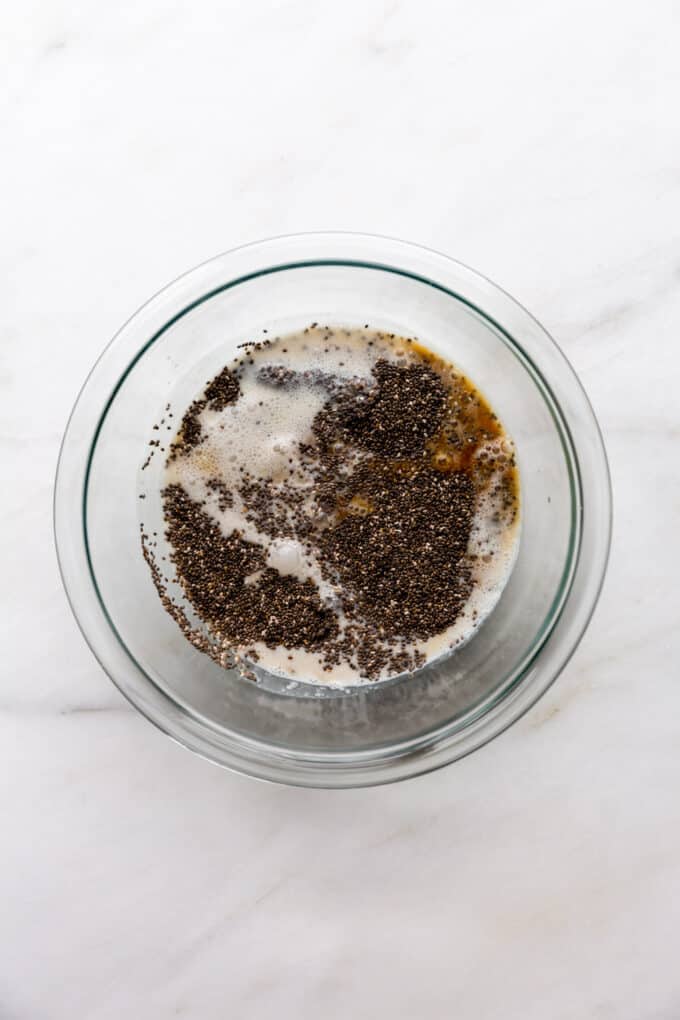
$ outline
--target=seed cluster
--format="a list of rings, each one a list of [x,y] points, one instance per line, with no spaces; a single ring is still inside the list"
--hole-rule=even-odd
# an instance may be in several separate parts
[[[203,396],[193,401],[183,416],[177,438],[171,445],[168,461],[172,461],[184,452],[188,452],[203,442],[204,436],[200,419],[201,415],[206,408],[215,411],[221,411],[229,404],[235,402],[240,394],[240,385],[238,379],[228,365],[206,386]]]
[[[163,498],[168,540],[172,548],[172,560],[182,581],[187,597],[200,617],[214,630],[219,638],[238,648],[261,641],[272,648],[282,644],[292,648],[314,648],[337,633],[337,621],[333,613],[321,603],[316,586],[310,581],[302,582],[291,576],[283,576],[265,565],[266,554],[262,547],[245,541],[236,533],[226,537],[198,503],[190,499],[181,486],[173,485],[164,489]]]
[[[214,411],[221,411],[228,405],[236,401],[240,393],[240,388],[238,380],[227,365],[205,388],[205,398],[210,409]]]
[[[343,440],[352,442],[383,456],[395,458],[407,456],[421,449],[424,443],[439,430],[446,412],[447,392],[437,373],[424,364],[411,364],[403,366],[381,359],[376,362],[373,371],[375,385],[368,390],[359,382],[345,387],[318,416],[314,424],[314,433],[324,446]]]
[[[347,505],[351,509],[335,527],[325,529],[319,536],[320,557],[338,577],[347,593],[346,601],[354,614],[371,622],[388,638],[425,639],[444,630],[454,622],[470,594],[471,586],[469,571],[463,563],[474,513],[474,490],[470,477],[461,473],[443,474],[422,463],[408,471],[400,471],[384,461],[368,461],[352,475],[349,487],[353,492]],[[361,509],[365,505],[375,508],[368,512]]]

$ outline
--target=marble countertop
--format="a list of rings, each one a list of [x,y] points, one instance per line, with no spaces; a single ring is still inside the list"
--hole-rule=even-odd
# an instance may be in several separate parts
[[[676,596],[680,563],[680,140],[677,0],[549,2],[356,0],[344,3],[141,0],[135,5],[33,0],[7,9],[0,47],[2,162],[0,438],[6,480],[0,503],[2,665],[0,691],[0,1017],[4,1020],[166,1020],[375,1017],[492,1020],[675,1020],[680,1014],[677,922],[680,893],[680,631]],[[609,575],[592,626],[559,682],[523,720],[485,749],[436,774],[389,788],[331,793],[269,786],[221,771],[174,745],[131,710],[97,666],[72,620],[58,577],[51,535],[51,487],[60,437],[78,388],[106,341],[140,303],[178,273],[222,250],[258,237],[313,229],[352,229],[398,236],[444,250],[491,277],[523,302],[558,339],[583,380],[604,430],[613,476],[616,524]]]

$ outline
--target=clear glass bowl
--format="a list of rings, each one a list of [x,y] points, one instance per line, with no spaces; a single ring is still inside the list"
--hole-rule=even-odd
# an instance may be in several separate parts
[[[222,765],[260,778],[310,786],[358,786],[398,780],[442,766],[476,749],[509,726],[545,692],[572,654],[594,610],[606,568],[611,530],[611,495],[606,457],[596,419],[577,377],[553,341],[525,309],[487,279],[440,254],[395,240],[353,234],[311,234],[264,241],[221,255],[175,281],[136,313],[100,357],[78,397],[63,439],[55,490],[55,534],[63,580],[77,621],[99,662],[124,695],[152,722],[185,746]],[[141,473],[153,427],[168,403],[181,413],[202,387],[236,352],[237,345],[262,333],[291,331],[313,321],[375,327],[418,337],[465,372],[486,396],[516,443],[522,488],[522,536],[517,564],[498,605],[472,640],[445,660],[405,678],[341,691],[301,684],[292,693],[276,681],[256,683],[221,669],[189,644],[162,606],[140,551],[140,520],[162,540],[159,456]]]

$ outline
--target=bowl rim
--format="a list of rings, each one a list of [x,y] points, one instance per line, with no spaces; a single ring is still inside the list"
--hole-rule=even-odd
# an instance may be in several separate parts
[[[592,617],[604,581],[611,540],[611,487],[606,454],[599,426],[579,378],[554,340],[521,304],[483,275],[441,253],[397,239],[350,232],[317,232],[282,236],[249,243],[215,256],[174,280],[145,303],[125,323],[98,358],[80,390],[68,420],[60,450],[54,492],[54,531],[59,568],[67,597],[81,632],[104,671],[132,705],[175,741],[215,763],[255,777],[297,785],[333,788],[381,784],[432,771],[481,747],[521,717],[551,686],[574,652]],[[350,266],[392,272],[437,288],[481,316],[502,338],[534,380],[553,417],[565,455],[572,494],[570,544],[558,591],[528,651],[507,677],[511,678],[459,719],[386,748],[362,751],[302,752],[231,733],[232,748],[225,748],[224,733],[171,697],[141,667],[119,633],[99,591],[89,547],[86,512],[90,469],[101,427],[122,385],[147,350],[179,319],[219,293],[252,279],[278,272],[324,264]],[[569,420],[537,362],[537,353],[555,360],[571,390],[570,399],[580,405],[580,427],[588,432],[588,452],[598,484],[587,491],[600,502],[585,514],[582,464]],[[137,674],[134,681],[123,670],[123,660],[104,647],[108,630]],[[554,661],[539,671],[539,661],[552,644]],[[92,390],[109,379],[108,396],[103,402]],[[510,320],[522,328],[522,344],[503,322]],[[75,500],[80,503],[79,527],[74,529]],[[580,580],[581,598],[573,605],[574,586]],[[82,566],[86,565],[90,586],[83,589]],[[591,548],[587,563],[582,555],[585,538]],[[570,619],[559,634],[568,606]]]

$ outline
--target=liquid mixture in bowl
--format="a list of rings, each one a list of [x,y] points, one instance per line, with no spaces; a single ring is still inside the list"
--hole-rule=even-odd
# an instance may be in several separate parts
[[[225,667],[237,666],[251,677],[253,664],[291,680],[344,686],[384,679],[418,669],[467,641],[496,604],[515,562],[520,531],[519,482],[513,445],[490,406],[465,376],[414,339],[374,330],[313,325],[297,333],[242,345],[242,354],[212,379],[183,415],[164,467],[162,502],[169,557],[196,624],[170,592],[150,538],[142,527],[143,549],[163,603],[193,643]]]

